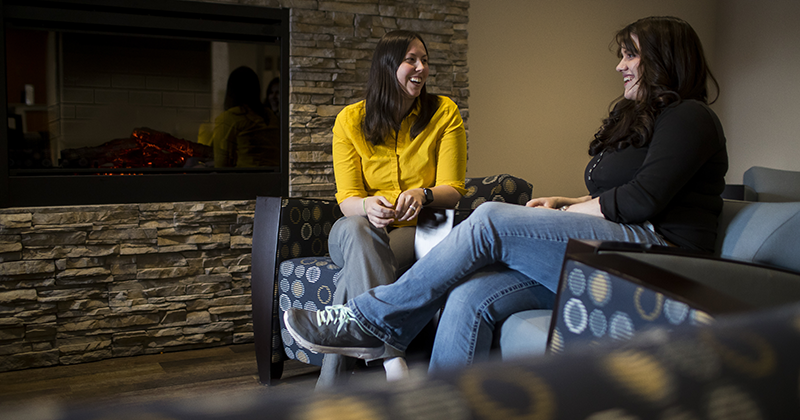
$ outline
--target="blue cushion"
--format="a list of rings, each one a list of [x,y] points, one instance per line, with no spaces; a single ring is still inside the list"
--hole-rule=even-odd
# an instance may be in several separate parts
[[[720,251],[721,257],[776,266],[794,271],[800,272],[800,258],[797,257],[800,250],[800,202],[786,202],[782,203],[760,202],[753,203],[743,202],[725,202],[726,208],[736,207],[736,211],[723,228],[724,235]]]
[[[531,357],[543,355],[545,351],[552,314],[552,310],[546,309],[538,309],[519,312],[511,315],[503,323],[500,334],[499,343],[502,359],[507,360],[524,357]]]

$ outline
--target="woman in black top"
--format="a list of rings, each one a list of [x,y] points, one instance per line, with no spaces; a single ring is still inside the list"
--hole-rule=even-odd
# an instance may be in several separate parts
[[[373,358],[396,349],[402,350],[446,301],[437,331],[430,370],[466,365],[488,357],[495,326],[517,311],[552,307],[567,241],[571,238],[634,242],[712,251],[727,167],[725,140],[720,122],[707,104],[707,81],[715,82],[709,71],[699,39],[689,24],[673,17],[649,17],[630,24],[616,35],[621,60],[616,69],[623,75],[624,91],[590,144],[589,154],[593,156],[584,174],[589,194],[580,198],[550,197],[532,199],[525,207],[501,203],[485,203],[392,285],[377,287],[348,301],[347,305],[327,308],[317,313],[295,310],[285,313],[286,324],[297,341],[313,350]]]

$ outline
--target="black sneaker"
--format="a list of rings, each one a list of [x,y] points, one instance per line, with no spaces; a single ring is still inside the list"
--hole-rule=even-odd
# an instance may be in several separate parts
[[[377,359],[386,353],[385,343],[367,331],[354,316],[349,307],[342,305],[334,305],[315,312],[294,308],[287,310],[284,314],[285,325],[290,334],[301,346],[318,353],[334,353],[362,359]]]

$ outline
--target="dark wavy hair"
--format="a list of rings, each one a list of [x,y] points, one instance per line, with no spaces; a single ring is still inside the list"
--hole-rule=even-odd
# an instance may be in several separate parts
[[[392,135],[399,130],[401,121],[397,121],[397,113],[403,102],[403,90],[396,77],[397,70],[404,59],[409,46],[414,39],[418,39],[423,45],[427,53],[427,45],[418,33],[410,31],[400,30],[386,33],[380,40],[374,52],[365,93],[365,116],[362,129],[366,139],[374,145],[382,144],[387,136]],[[435,95],[429,95],[424,85],[421,92],[414,105],[420,104],[420,114],[411,129],[411,138],[415,138],[427,125],[438,108],[440,99]]]
[[[227,82],[224,106],[225,110],[238,106],[242,106],[248,108],[264,119],[265,123],[269,123],[269,117],[260,99],[261,92],[259,79],[256,73],[250,68],[246,66],[242,66],[237,68],[230,74]]]
[[[630,146],[642,147],[650,143],[656,118],[669,104],[691,99],[708,103],[707,83],[711,79],[719,96],[719,85],[709,69],[699,37],[688,23],[676,17],[647,17],[628,25],[617,33],[611,47],[615,49],[621,58],[621,47],[640,56],[639,69],[638,99],[629,100],[621,96],[611,103],[609,116],[604,119],[601,127],[590,144],[589,154],[593,156],[607,149],[623,149]],[[639,42],[638,49],[631,35],[637,35]]]

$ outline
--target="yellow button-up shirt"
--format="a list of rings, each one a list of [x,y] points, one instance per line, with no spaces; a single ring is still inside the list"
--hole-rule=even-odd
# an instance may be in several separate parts
[[[209,132],[208,127],[201,127],[198,143],[213,146],[215,167],[245,167],[278,166],[280,161],[280,132],[277,117],[268,109],[269,124],[265,123],[264,119],[248,108],[241,106],[236,106],[225,111],[215,119],[213,130]]]
[[[393,204],[401,192],[411,189],[449,184],[463,195],[466,191],[464,185],[466,166],[466,135],[457,105],[449,98],[440,96],[439,107],[424,130],[414,139],[410,139],[410,130],[419,115],[419,105],[402,121],[397,138],[389,137],[380,145],[375,146],[368,142],[362,132],[362,124],[365,113],[365,101],[345,107],[338,115],[333,130],[333,161],[337,189],[336,198],[339,203],[350,197],[383,196]],[[399,226],[414,225],[416,220],[395,224]]]

